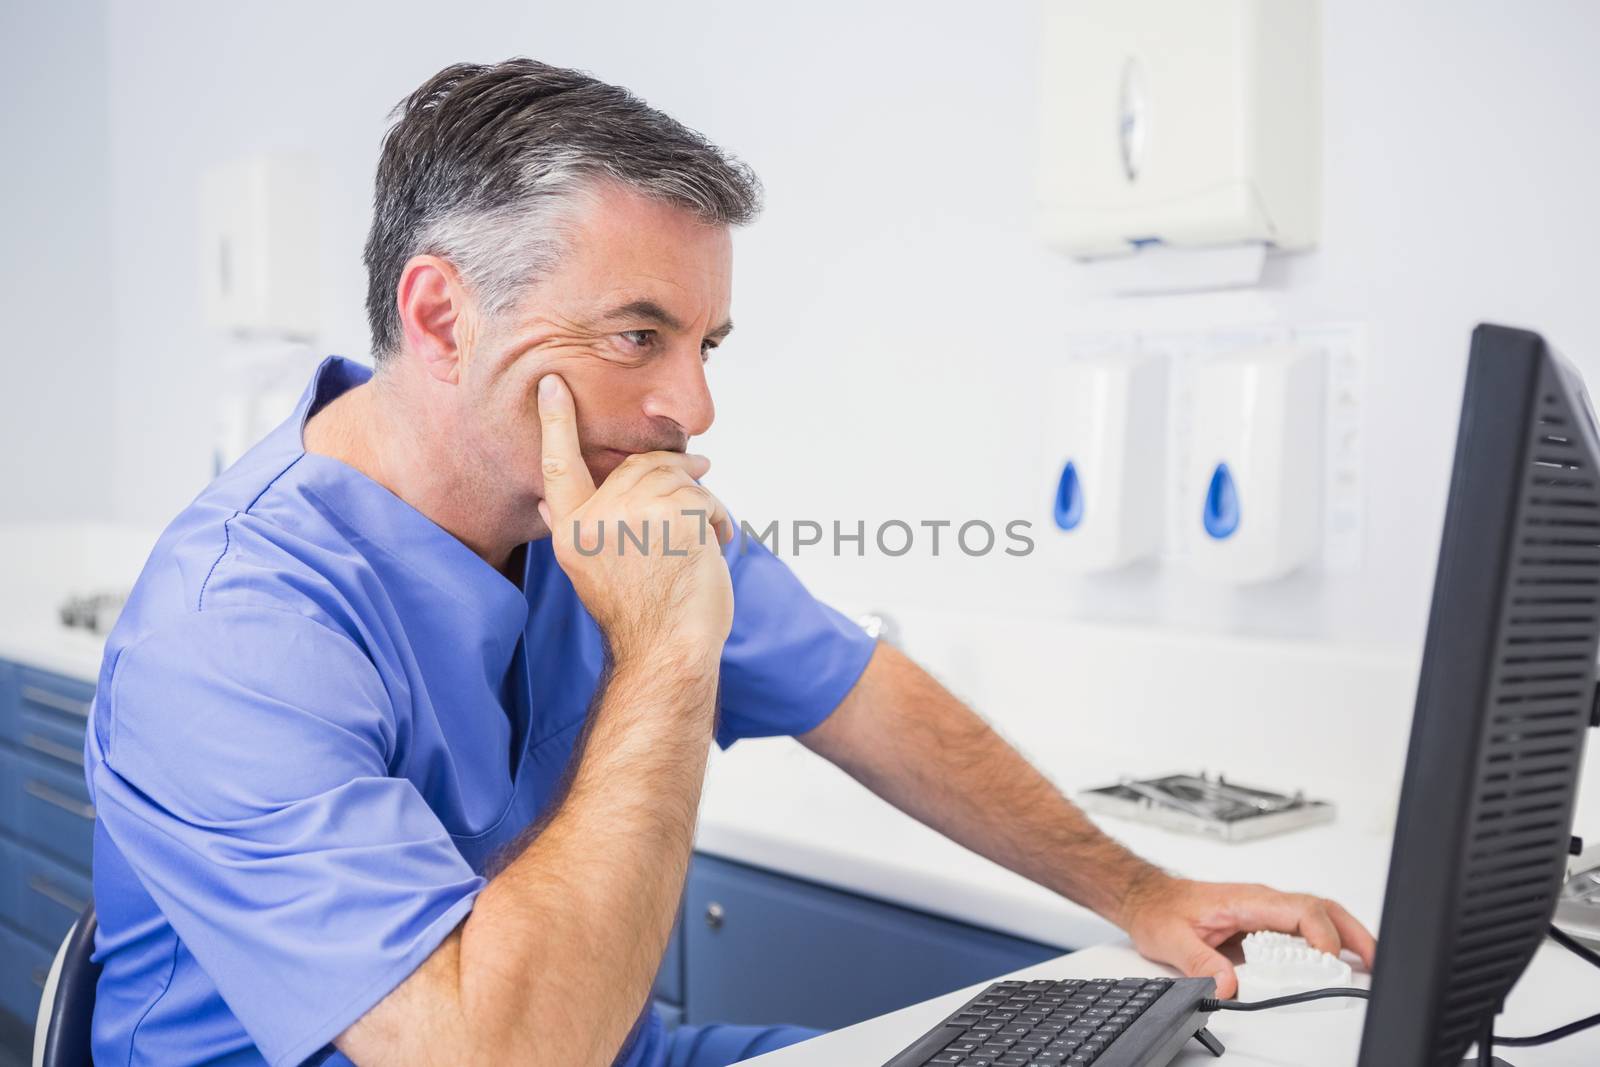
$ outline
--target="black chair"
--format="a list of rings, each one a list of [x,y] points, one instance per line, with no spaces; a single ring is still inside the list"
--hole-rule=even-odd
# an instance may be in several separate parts
[[[33,1067],[92,1067],[91,1044],[91,1024],[100,965],[91,961],[97,923],[92,900],[66,935],[53,961],[41,998],[33,1046]]]

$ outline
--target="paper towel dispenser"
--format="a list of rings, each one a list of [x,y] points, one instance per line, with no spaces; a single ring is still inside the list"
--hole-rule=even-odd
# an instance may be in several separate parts
[[[1319,11],[1316,0],[1049,0],[1044,7],[1040,77],[1042,225],[1048,242],[1080,259],[1125,255],[1156,244],[1189,248],[1256,243],[1279,249],[1304,249],[1317,240],[1321,159]]]

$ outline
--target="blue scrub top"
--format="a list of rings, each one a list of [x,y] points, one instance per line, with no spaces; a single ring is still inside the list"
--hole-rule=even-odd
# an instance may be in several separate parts
[[[601,635],[553,557],[548,539],[529,543],[521,590],[442,528],[354,468],[303,448],[302,427],[311,413],[372,374],[361,365],[332,356],[320,365],[293,415],[211,484],[163,532],[108,640],[85,746],[87,781],[97,810],[93,872],[99,922],[95,958],[103,964],[92,1030],[97,1063],[348,1064],[329,1042],[406,978],[471,910],[488,860],[552,804],[603,667]],[[812,598],[784,564],[750,538],[727,546],[736,610],[722,660],[717,742],[804,732],[822,721],[857,681],[875,643],[849,620]],[[620,1061],[635,1065],[658,1040],[661,1023],[651,1012]]]

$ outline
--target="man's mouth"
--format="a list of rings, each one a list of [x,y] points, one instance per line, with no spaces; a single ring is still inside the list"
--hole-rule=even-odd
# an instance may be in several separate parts
[[[593,458],[598,461],[610,461],[619,462],[629,456],[654,451],[685,452],[687,447],[686,442],[653,444],[635,448],[627,448],[603,447],[595,450],[592,454]]]

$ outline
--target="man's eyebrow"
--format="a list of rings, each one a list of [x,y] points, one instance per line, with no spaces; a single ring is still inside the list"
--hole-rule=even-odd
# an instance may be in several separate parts
[[[671,330],[683,330],[683,324],[673,315],[653,300],[646,298],[631,301],[605,312],[602,316],[602,321],[609,322],[644,319]],[[726,338],[733,328],[733,322],[729,319],[706,334],[706,340],[719,343]]]

